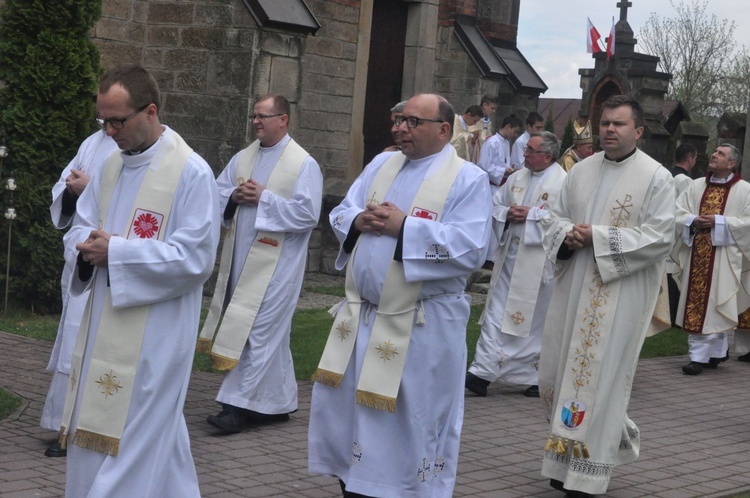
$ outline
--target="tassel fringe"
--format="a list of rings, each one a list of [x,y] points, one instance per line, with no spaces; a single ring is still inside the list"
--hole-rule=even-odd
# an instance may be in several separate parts
[[[585,443],[581,442],[582,450],[582,454],[583,458],[588,459],[590,458],[590,454],[587,448]]]
[[[58,436],[58,440],[62,449],[66,449],[67,447],[67,439],[66,428],[63,426],[61,426]]]
[[[312,376],[311,380],[334,388],[338,388],[343,378],[343,374],[340,374],[319,368],[318,368]]]
[[[215,353],[211,353],[212,367],[217,370],[224,371],[232,370],[238,363],[238,359],[229,358]]]
[[[550,435],[544,448],[545,453],[546,452],[552,452],[555,447],[554,440],[554,436]]]
[[[357,390],[356,393],[355,403],[378,410],[394,413],[396,408],[396,399],[370,392]]]
[[[71,436],[70,441],[71,444],[94,451],[112,456],[118,456],[120,439],[79,429]]]
[[[544,447],[544,452],[554,452],[560,455],[569,455],[569,449],[572,453],[573,458],[580,459],[590,459],[590,454],[586,445],[583,441],[571,440],[566,438],[558,437],[555,441],[555,436],[551,433]]]
[[[564,445],[561,437],[558,437],[557,439],[555,452],[558,454],[563,455],[566,453]]]
[[[212,341],[209,339],[202,338],[198,338],[197,344],[196,347],[196,351],[202,353],[210,353],[211,351],[212,345]]]

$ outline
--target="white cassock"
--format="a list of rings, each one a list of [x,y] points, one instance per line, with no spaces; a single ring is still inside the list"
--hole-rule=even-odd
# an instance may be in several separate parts
[[[233,293],[243,269],[252,271],[254,262],[245,260],[258,231],[286,232],[279,263],[270,281],[253,326],[238,363],[226,376],[216,399],[219,402],[265,414],[285,414],[297,410],[297,388],[290,346],[291,323],[303,281],[309,238],[320,217],[323,178],[317,162],[309,155],[303,164],[291,198],[285,199],[266,189],[262,194],[258,206],[239,206],[232,266],[227,291],[228,297]],[[291,138],[287,135],[273,147],[260,147],[252,178],[262,185],[266,185],[285,147]],[[237,188],[236,168],[238,155],[235,155],[217,179],[220,197],[220,209],[223,214],[232,193]],[[222,216],[223,225],[229,228],[232,218],[227,220]]]
[[[62,312],[55,342],[47,368],[53,375],[42,413],[40,424],[43,428],[59,431],[70,374],[70,362],[88,295],[88,291],[77,297],[68,294],[68,284],[76,263],[77,251],[72,247],[65,245],[64,250],[65,262],[61,278],[62,302]],[[65,182],[72,169],[79,169],[91,178],[97,174],[110,155],[118,149],[113,139],[101,131],[97,131],[82,142],[75,157],[63,171],[60,178],[52,189],[52,201],[50,212],[53,224],[57,229],[64,229],[71,225],[75,212],[69,215],[67,209],[63,212],[63,195],[66,189]]]
[[[480,151],[479,159],[477,165],[488,174],[491,185],[491,192],[494,196],[498,190],[507,172],[511,171],[510,156],[510,143],[502,136],[497,132],[485,141]],[[493,260],[495,254],[498,246],[498,240],[495,234],[491,232],[486,260]]]
[[[527,144],[531,137],[530,133],[526,131],[518,137],[515,141],[512,147],[510,161],[511,166],[517,169],[523,168],[525,163],[525,159],[524,154]]]
[[[711,358],[723,358],[728,348],[727,332],[738,326],[738,318],[750,305],[750,276],[745,272],[750,264],[750,185],[742,179],[730,186],[722,216],[716,214],[716,225],[711,229],[710,240],[714,252],[712,268],[698,268],[694,276],[691,268],[694,255],[693,246],[695,234],[691,233],[690,226],[701,210],[705,190],[711,185],[720,185],[727,182],[714,178],[708,184],[705,177],[693,181],[684,193],[677,199],[676,220],[677,242],[672,254],[679,267],[676,277],[680,282],[680,300],[676,322],[688,332],[693,332],[688,337],[690,360],[705,363]],[[746,333],[738,332],[736,338],[742,353],[746,337]],[[691,291],[694,286],[699,293],[707,285],[707,295],[701,295]],[[690,315],[685,313],[687,300],[691,300]],[[713,201],[714,207],[719,196],[711,195],[708,202]]]
[[[355,390],[372,329],[382,286],[396,247],[396,237],[362,234],[353,265],[354,278],[360,294],[368,303],[363,304],[354,352],[339,388],[334,388],[318,383],[314,385],[309,428],[309,472],[336,476],[346,483],[347,491],[371,496],[401,498],[450,497],[454,487],[463,414],[466,355],[465,332],[469,314],[469,299],[464,293],[467,276],[484,262],[490,227],[491,197],[486,175],[473,164],[465,162],[449,193],[441,222],[407,216],[403,233],[403,265],[407,282],[422,281],[420,299],[426,322],[413,327],[394,414],[355,404]],[[353,184],[344,200],[330,215],[334,232],[343,245],[336,263],[338,269],[343,268],[349,256],[342,248],[355,218],[366,207],[369,188],[377,171],[393,153],[383,153],[376,157]],[[425,175],[430,175],[442,162],[433,156],[405,163],[384,198],[407,213]],[[427,256],[436,246],[450,257],[437,264]],[[437,157],[443,156],[453,146],[447,145]]]
[[[92,308],[88,339],[81,376],[86,377],[98,329],[108,281],[111,289],[112,304],[115,309],[151,304],[128,414],[117,457],[111,456],[68,444],[66,497],[130,497],[134,495],[157,498],[169,496],[196,497],[200,495],[183,408],[191,371],[200,315],[203,284],[212,273],[219,236],[219,200],[213,173],[201,157],[194,153],[189,158],[178,183],[164,240],[130,240],[113,236],[109,241],[108,269],[97,268],[93,276],[97,281],[91,304]],[[158,147],[158,142],[141,154],[132,156],[123,153],[124,167],[115,187],[103,229],[109,233],[118,233],[129,223],[138,189]],[[80,221],[66,236],[66,244],[82,243],[98,225],[100,183],[93,180],[82,194],[77,206]],[[81,398],[79,395],[70,427],[76,427]],[[166,127],[160,141],[175,132]],[[81,284],[76,271],[70,285]]]
[[[626,413],[638,358],[655,305],[664,269],[664,261],[672,246],[674,226],[674,185],[670,172],[637,148],[634,154],[619,162],[604,159],[604,153],[598,153],[580,162],[568,173],[561,192],[548,217],[542,220],[545,231],[545,248],[555,264],[564,267],[555,287],[544,331],[539,377],[540,395],[550,418],[560,395],[564,373],[575,367],[568,359],[568,351],[579,347],[582,326],[575,322],[580,299],[589,299],[591,282],[584,280],[588,263],[593,260],[602,275],[618,277],[605,283],[621,282],[617,303],[606,302],[607,312],[612,318],[610,328],[600,331],[607,344],[597,359],[601,362],[598,376],[589,380],[597,395],[594,409],[587,411],[588,434],[585,442],[590,453],[589,459],[574,458],[571,454],[557,455],[554,450],[546,452],[542,468],[543,476],[565,482],[565,488],[600,495],[606,492],[613,466],[636,461],[641,443],[639,430]],[[600,218],[615,209],[607,203],[610,194],[620,182],[634,190],[638,182],[646,192],[638,217],[630,227],[615,229],[606,225],[598,225]],[[556,258],[563,239],[554,237],[557,229],[572,224],[592,224],[594,246],[576,250],[567,262]],[[654,163],[657,168],[652,178],[633,176],[629,166],[640,161]],[[621,215],[627,216],[628,203],[624,202]]]
[[[542,243],[543,233],[539,222],[548,212],[549,208],[559,194],[561,185],[566,175],[562,167],[555,163],[544,171],[535,173],[525,169],[513,174],[493,197],[493,228],[500,244],[495,263],[495,268],[482,322],[481,334],[476,346],[475,358],[468,372],[490,382],[501,381],[512,384],[533,385],[538,384],[538,372],[544,322],[554,286],[553,269],[532,268],[540,275],[541,281],[528,336],[523,337],[502,331],[504,316],[517,256],[520,252],[522,258],[534,253],[544,254]],[[513,188],[524,188],[524,197],[520,205],[531,207],[525,223],[509,223],[506,231],[507,212],[514,201],[510,196]]]

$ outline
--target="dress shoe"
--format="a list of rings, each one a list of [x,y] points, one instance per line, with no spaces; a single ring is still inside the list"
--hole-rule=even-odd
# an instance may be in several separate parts
[[[221,412],[216,415],[209,416],[207,419],[207,423],[222,430],[226,433],[238,433],[242,432],[247,418],[241,413],[241,409],[227,405],[225,407]]]
[[[720,358],[713,358],[715,357],[710,358],[708,364],[708,368],[712,369],[716,369],[719,365],[719,364],[724,362],[728,360],[729,358],[729,351],[728,349],[724,357]]]
[[[67,450],[62,448],[58,440],[56,440],[48,447],[44,453],[45,456],[50,457],[67,457]]]
[[[476,394],[481,397],[485,397],[487,394],[487,387],[489,386],[490,382],[480,378],[477,376],[467,371],[465,383],[465,388]]]
[[[527,388],[524,392],[524,396],[532,398],[539,398],[540,394],[538,385],[534,385]]]
[[[750,353],[745,353],[747,354],[742,355],[737,358],[738,361],[745,362],[750,362]]]
[[[494,262],[489,260],[486,260],[482,266],[481,268],[485,270],[493,271],[494,269]]]
[[[551,479],[550,482],[550,486],[557,490],[565,492],[567,497],[574,498],[593,498],[595,495],[575,490],[569,490],[564,488],[564,484],[562,481]]]
[[[682,367],[683,373],[687,375],[700,375],[702,372],[704,367],[708,367],[708,363],[703,363],[692,361],[690,363]]]
[[[246,420],[246,424],[253,425],[261,425],[269,423],[290,421],[290,413],[276,414],[264,414],[250,410],[243,410],[245,414]]]

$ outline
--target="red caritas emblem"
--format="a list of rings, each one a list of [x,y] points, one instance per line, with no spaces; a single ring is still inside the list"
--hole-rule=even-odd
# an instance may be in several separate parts
[[[134,222],[133,226],[133,230],[139,238],[151,238],[159,231],[159,221],[151,213],[145,213],[138,216]]]
[[[432,220],[434,221],[438,219],[438,215],[436,212],[430,211],[426,209],[415,207],[412,212],[411,215],[414,217]]]

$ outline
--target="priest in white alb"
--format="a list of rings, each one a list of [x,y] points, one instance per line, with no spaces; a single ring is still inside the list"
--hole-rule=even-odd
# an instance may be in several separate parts
[[[77,295],[89,287],[90,295],[71,361],[70,385],[61,426],[61,443],[68,448],[66,497],[200,497],[199,487],[183,410],[191,370],[201,306],[203,285],[212,272],[219,235],[218,194],[212,170],[173,130],[159,123],[159,89],[153,76],[139,66],[126,65],[115,68],[102,75],[96,106],[98,122],[122,151],[112,155],[83,193],[77,204],[80,220],[66,236],[66,242],[79,249],[78,264],[71,281],[71,292]]]
[[[281,95],[270,94],[258,99],[253,108],[252,122],[257,140],[234,156],[217,179],[223,225],[228,229],[224,239],[219,274],[210,309],[198,342],[198,351],[211,352],[214,368],[229,370],[216,397],[222,408],[218,414],[209,416],[207,422],[226,433],[239,433],[248,425],[289,420],[289,414],[297,410],[297,387],[290,345],[291,323],[302,284],[307,256],[308,242],[320,216],[323,178],[317,162],[289,136],[290,103]]]
[[[454,112],[446,99],[434,94],[420,94],[409,100],[397,122],[402,152],[379,154],[365,169],[330,216],[332,227],[342,246],[335,267],[346,270],[346,298],[339,308],[317,371],[311,404],[308,460],[310,473],[337,476],[345,495],[402,498],[451,497],[455,483],[463,409],[466,358],[465,329],[469,314],[469,298],[463,293],[468,275],[483,264],[490,228],[491,197],[485,172],[458,157],[450,142]]]
[[[750,277],[745,270],[750,264],[750,184],[740,178],[737,170],[741,163],[741,153],[732,144],[720,144],[711,156],[706,177],[693,180],[677,201],[676,220],[677,242],[673,251],[673,258],[680,268],[673,275],[680,284],[680,297],[676,321],[688,335],[689,355],[690,362],[681,368],[685,375],[700,375],[705,368],[715,369],[728,358],[728,333],[738,327],[745,329],[750,327],[749,312],[744,312],[750,305]],[[747,332],[737,330],[735,338],[736,345],[743,352],[747,352]]]
[[[639,355],[655,306],[667,256],[672,246],[674,230],[674,184],[670,172],[635,146],[644,129],[643,111],[637,100],[619,94],[603,102],[599,135],[603,151],[581,161],[568,173],[559,196],[548,216],[541,221],[545,228],[544,248],[556,268],[558,277],[545,324],[539,376],[540,395],[548,412],[550,426],[541,473],[551,479],[552,486],[576,497],[605,494],[614,466],[635,461],[639,453],[641,432],[626,412]]]
[[[64,265],[61,278],[62,302],[62,311],[55,342],[47,368],[53,375],[43,409],[40,424],[43,428],[59,431],[67,391],[69,385],[70,361],[88,296],[88,292],[84,292],[81,296],[71,296],[68,291],[69,281],[76,264],[77,250],[72,246],[64,246]],[[92,177],[98,173],[106,160],[117,148],[117,144],[100,129],[83,141],[73,159],[63,171],[59,180],[52,188],[52,201],[50,212],[53,224],[57,229],[64,229],[71,226],[76,210],[76,202]],[[66,451],[60,447],[59,441],[55,440],[45,452],[45,456],[56,457],[66,456]]]
[[[547,310],[554,286],[554,270],[548,262],[542,246],[543,235],[540,223],[559,194],[566,172],[556,161],[560,152],[560,142],[551,132],[533,132],[526,145],[524,169],[513,174],[493,197],[493,227],[499,243],[484,312],[480,320],[481,334],[477,343],[475,357],[467,373],[466,388],[480,396],[486,396],[489,383],[499,381],[509,384],[530,386],[523,393],[528,397],[539,397],[538,382],[538,371],[543,329]]]

